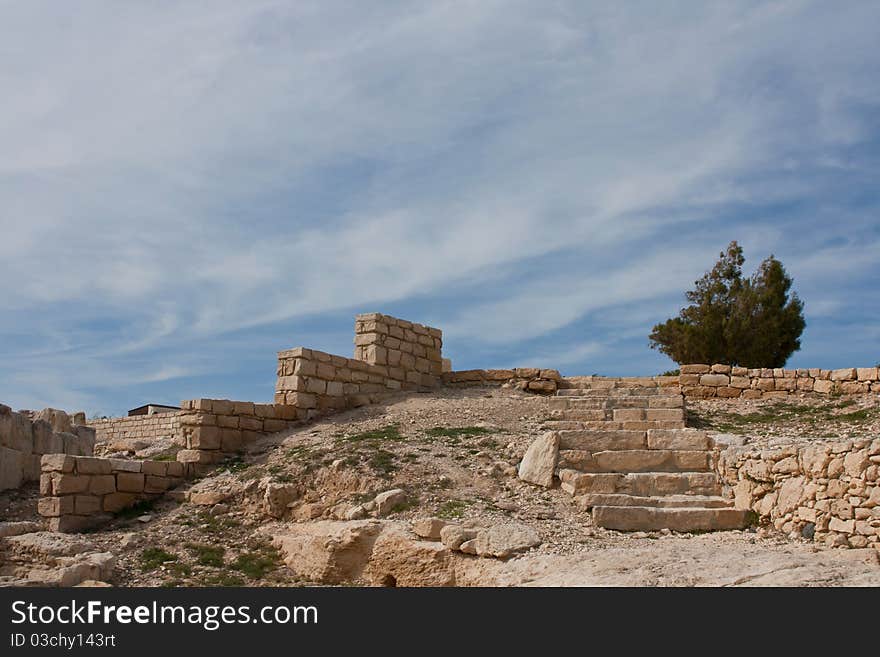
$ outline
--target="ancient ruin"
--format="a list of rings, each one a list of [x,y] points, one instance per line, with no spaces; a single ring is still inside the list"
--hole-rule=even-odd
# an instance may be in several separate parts
[[[696,563],[726,551],[740,560],[731,581],[762,576],[748,574],[784,544],[788,560],[808,575],[820,568],[847,583],[880,583],[880,441],[877,416],[880,375],[877,367],[837,369],[750,369],[708,364],[684,365],[679,375],[634,378],[564,377],[554,368],[452,371],[439,329],[373,312],[355,318],[354,358],[299,347],[278,352],[275,391],[268,402],[209,399],[184,400],[177,411],[91,421],[50,408],[36,413],[0,406],[0,484],[6,516],[0,524],[0,584],[67,586],[91,581],[127,585],[162,582],[174,585],[257,584],[271,572],[271,583],[355,583],[387,586],[605,583],[602,568],[583,555],[586,548],[626,563],[632,550],[642,550],[643,563],[663,554],[660,543],[688,538]],[[814,433],[823,434],[823,422],[845,424],[844,435],[771,437],[719,430],[699,413],[719,413],[729,423],[773,420],[773,413],[795,413],[813,418]],[[671,575],[665,561],[655,568],[673,583],[698,583],[698,575]],[[724,582],[731,565],[722,566],[708,583]],[[615,583],[653,583],[623,578]]]

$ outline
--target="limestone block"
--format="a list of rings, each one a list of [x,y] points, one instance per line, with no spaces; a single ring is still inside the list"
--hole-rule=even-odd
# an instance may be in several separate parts
[[[711,369],[710,365],[700,364],[691,364],[687,365],[680,365],[680,371],[682,375],[689,374],[702,374],[709,373]]]
[[[727,386],[730,380],[729,376],[722,374],[705,374],[700,377],[700,384],[704,386]]]
[[[880,376],[878,376],[878,370],[877,366],[872,368],[857,368],[856,372],[857,374],[857,379],[860,381],[876,381]]]
[[[88,492],[93,495],[105,495],[116,491],[116,479],[114,475],[109,474],[107,475],[95,475],[90,477]]]
[[[96,474],[105,475],[111,473],[111,464],[109,459],[93,457],[81,457],[76,459],[75,469],[78,474]]]
[[[836,369],[831,372],[831,381],[846,381],[855,380],[857,377],[855,368],[844,368],[842,369]]]
[[[75,459],[68,455],[59,453],[57,454],[47,454],[41,457],[41,466],[43,472],[62,472],[69,473],[74,471]]]
[[[518,473],[519,478],[530,483],[545,487],[552,486],[560,442],[559,434],[555,432],[548,432],[533,441],[527,450],[519,466]]]
[[[219,449],[221,440],[221,431],[219,427],[213,426],[200,426],[194,428],[190,435],[188,448],[193,449]]]
[[[44,517],[57,517],[66,514],[74,513],[74,496],[66,496],[64,497],[42,497],[37,500],[37,509],[39,514]]]
[[[123,472],[116,475],[117,481],[117,491],[122,492],[139,493],[144,491],[145,476],[140,473],[129,473]]]
[[[24,465],[22,452],[5,447],[0,447],[0,490],[12,489],[20,487],[23,481],[24,471]]]
[[[831,380],[817,379],[814,383],[814,391],[818,393],[829,394],[834,392],[834,384]]]

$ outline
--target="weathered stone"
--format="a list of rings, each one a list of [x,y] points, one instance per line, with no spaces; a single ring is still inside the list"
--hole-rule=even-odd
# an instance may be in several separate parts
[[[437,518],[423,518],[413,521],[412,526],[413,532],[418,536],[431,540],[440,540],[440,531],[450,523],[445,520]]]
[[[516,553],[525,551],[541,544],[541,539],[535,530],[526,525],[510,523],[496,525],[480,530],[475,538],[476,544],[476,553],[482,557],[508,558]]]
[[[362,521],[322,521],[292,525],[288,530],[273,537],[273,545],[279,549],[289,569],[296,575],[310,581],[331,584],[336,584],[359,579],[368,563],[377,537],[383,528],[383,522],[366,520]]]
[[[700,377],[700,384],[703,386],[711,386],[715,387],[720,386],[727,386],[730,381],[730,377],[723,374],[705,374]]]
[[[533,441],[527,450],[519,466],[518,473],[519,478],[533,484],[545,487],[552,486],[554,474],[558,457],[560,440],[559,434],[555,432],[547,432]]]
[[[381,493],[376,496],[373,501],[375,506],[375,511],[378,516],[384,516],[390,513],[407,502],[407,495],[405,491],[401,489],[392,489]]]
[[[440,533],[441,542],[447,547],[454,550],[458,550],[463,543],[477,537],[477,528],[467,528],[459,525],[449,524],[441,528]]]
[[[399,587],[430,586],[435,587],[455,585],[455,571],[451,551],[440,543],[414,540],[407,533],[397,526],[386,526],[375,541],[369,561],[368,572],[371,583],[375,586],[394,586]]]

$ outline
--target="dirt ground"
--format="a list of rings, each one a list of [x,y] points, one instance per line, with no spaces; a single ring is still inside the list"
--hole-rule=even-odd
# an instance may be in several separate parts
[[[211,493],[210,503],[185,502],[184,490],[121,514],[105,527],[77,538],[96,550],[113,552],[118,558],[112,584],[122,586],[304,586],[290,573],[268,541],[272,533],[292,522],[332,517],[387,490],[401,487],[409,500],[387,516],[391,519],[408,520],[430,516],[487,523],[515,521],[529,525],[541,535],[542,545],[511,560],[479,559],[486,584],[509,585],[741,586],[768,585],[801,586],[880,586],[880,565],[876,550],[841,550],[790,539],[768,528],[706,534],[622,533],[593,527],[590,518],[559,488],[544,490],[518,481],[515,468],[531,440],[544,429],[549,418],[547,399],[510,390],[480,388],[401,395],[384,404],[353,410],[314,424],[269,437],[252,446],[249,453],[193,484],[194,489]],[[851,400],[793,396],[784,407],[776,400],[733,404],[724,400],[688,402],[690,424],[758,443],[813,439],[834,435],[880,436],[880,411],[876,397]],[[0,494],[0,511],[5,519],[35,520],[36,487]],[[295,486],[298,499],[284,518],[267,515],[263,492],[268,484]]]

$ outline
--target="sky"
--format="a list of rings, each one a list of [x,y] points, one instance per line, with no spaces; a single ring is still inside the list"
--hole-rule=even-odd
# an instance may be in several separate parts
[[[747,274],[771,253],[783,262],[805,304],[806,331],[789,367],[874,366],[880,359],[880,2],[684,2],[448,1],[382,3],[239,0],[128,2],[0,1],[0,401],[16,408],[54,407],[117,416],[142,403],[171,403],[198,397],[271,401],[277,351],[300,345],[351,356],[354,314],[377,311],[441,328],[454,369],[544,365],[568,374],[645,375],[676,366],[648,344],[650,329],[685,306],[684,294],[734,238],[744,246]]]

